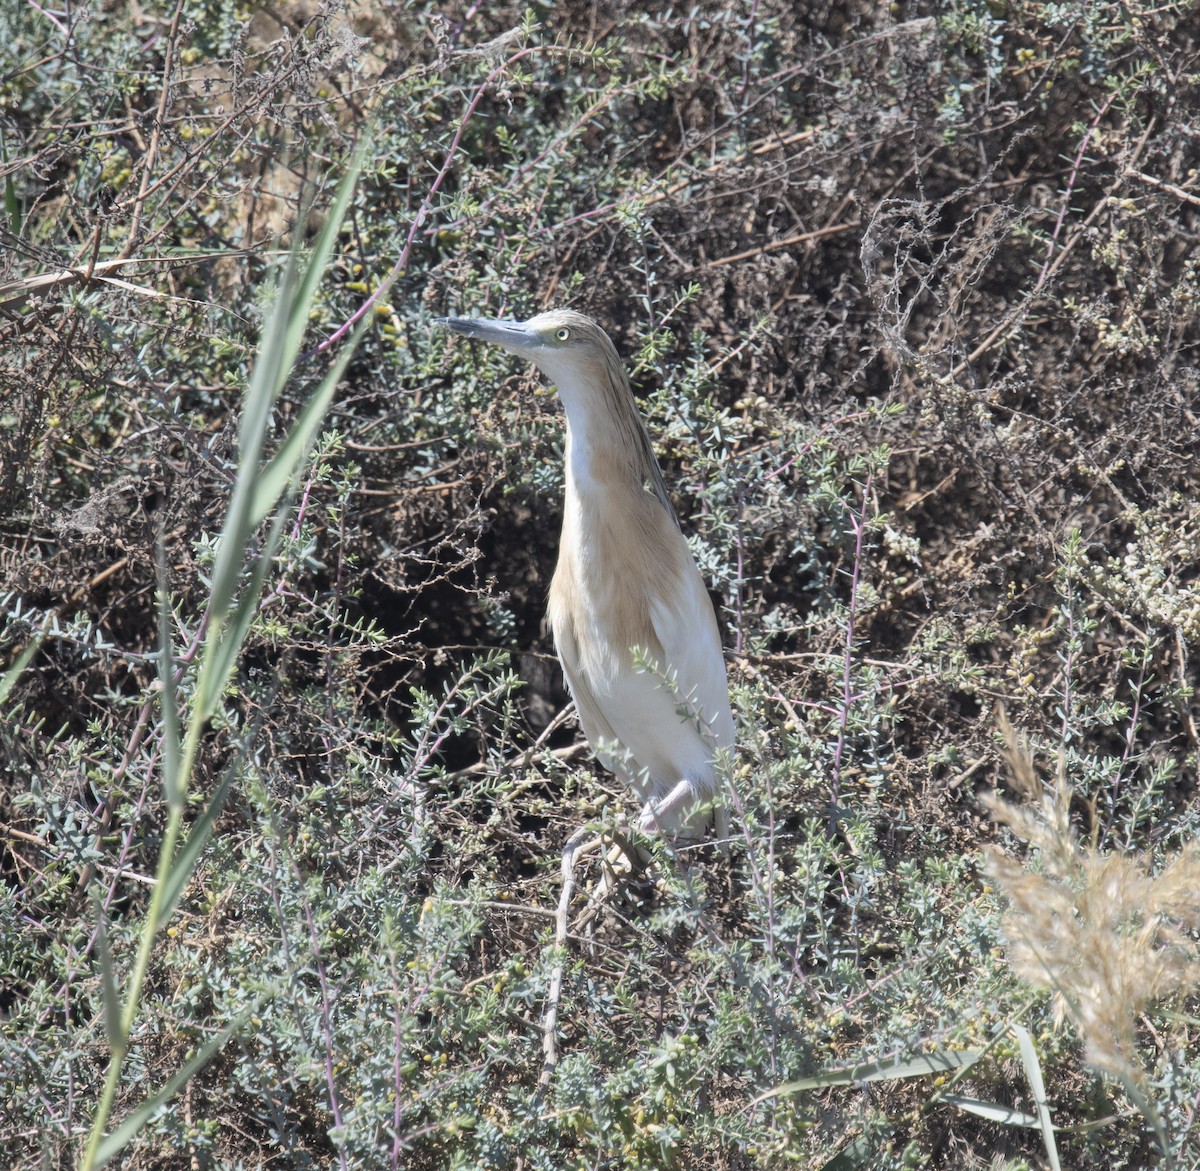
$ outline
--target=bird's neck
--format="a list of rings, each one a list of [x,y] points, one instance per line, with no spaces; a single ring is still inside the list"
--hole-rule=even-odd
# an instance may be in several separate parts
[[[641,496],[649,485],[673,517],[669,497],[626,378],[622,370],[620,378],[555,379],[566,417],[565,472],[568,503],[605,508],[619,507],[620,496],[631,493]]]
[[[629,459],[619,432],[608,419],[597,418],[595,412],[576,404],[576,410],[566,409],[565,466],[566,494],[586,504],[593,501],[599,504],[612,495],[641,490],[642,481],[634,465]]]

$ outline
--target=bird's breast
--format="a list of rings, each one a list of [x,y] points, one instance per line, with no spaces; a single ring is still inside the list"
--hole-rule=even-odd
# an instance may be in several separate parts
[[[571,631],[583,666],[591,674],[609,674],[631,667],[631,648],[640,647],[654,655],[662,653],[651,617],[656,600],[669,599],[680,589],[680,551],[691,560],[685,541],[661,504],[638,485],[602,486],[600,491],[582,489],[569,476],[558,561],[550,592],[550,618],[557,642],[561,631]]]

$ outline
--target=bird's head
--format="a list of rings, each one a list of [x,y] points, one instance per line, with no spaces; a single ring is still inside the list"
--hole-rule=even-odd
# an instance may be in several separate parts
[[[468,337],[498,345],[531,361],[561,389],[565,383],[576,383],[597,366],[604,368],[615,362],[619,364],[615,348],[605,332],[588,318],[574,311],[559,309],[543,313],[523,322],[517,320],[453,317],[434,318],[435,323]]]
[[[677,520],[650,441],[638,410],[626,371],[610,338],[597,324],[576,311],[562,309],[546,312],[524,321],[454,317],[434,318],[435,323],[470,338],[496,344],[531,361],[555,384],[565,410],[568,432],[568,450],[587,451],[604,450],[626,469],[627,479],[640,490],[648,485],[676,525]]]

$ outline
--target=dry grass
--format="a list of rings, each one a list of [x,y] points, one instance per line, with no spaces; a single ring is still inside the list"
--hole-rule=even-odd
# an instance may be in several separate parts
[[[1200,948],[1194,935],[1200,928],[1200,845],[1194,844],[1167,856],[1157,868],[1144,855],[1099,849],[1095,841],[1082,841],[1072,819],[1073,790],[1068,777],[1065,752],[1060,752],[1053,782],[1045,783],[1038,774],[1029,745],[1001,715],[1001,728],[1006,744],[1004,754],[1020,805],[993,792],[982,797],[990,813],[1036,852],[1026,863],[989,846],[986,872],[999,886],[1010,904],[1004,922],[1012,965],[1023,979],[1052,993],[1057,1017],[1071,1021],[1084,1044],[1085,1059],[1091,1067],[1137,1089],[1142,1106],[1148,1079],[1142,1016],[1149,1008],[1181,999],[1200,988]]]

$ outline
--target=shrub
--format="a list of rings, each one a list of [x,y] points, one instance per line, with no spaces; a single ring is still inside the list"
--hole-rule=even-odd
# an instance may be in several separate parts
[[[1012,891],[1075,880],[1018,864],[977,800],[1006,776],[996,705],[1028,734],[1034,762],[1064,761],[1063,841],[1123,873],[1156,874],[1195,837],[1196,468],[1195,29],[1183,4],[798,6],[770,1],[643,12],[636,6],[222,5],[1,10],[0,511],[3,888],[3,1143],[13,1166],[80,1164],[122,1030],[112,1009],[141,979],[109,1130],[182,1073],[180,1086],[129,1139],[122,1166],[598,1167],[1191,1165],[1197,1060],[1187,1010],[1129,995],[1119,1049],[1136,1078],[1101,1080],[1002,930],[1006,902],[979,873],[986,846]],[[527,370],[429,331],[435,311],[522,315],[566,303],[599,319],[624,353],[694,551],[721,607],[739,724],[733,843],[660,854],[653,884],[626,887],[575,933],[567,960],[558,1073],[544,1101],[535,1094],[561,844],[581,823],[625,827],[629,797],[580,749],[542,619],[561,490],[561,420]],[[312,249],[329,222],[336,246],[310,305],[300,360],[263,422],[264,460],[282,447],[337,360],[349,362],[294,485],[294,510],[273,538],[265,514],[241,548],[263,583],[196,742],[190,785],[169,786],[171,687],[187,733],[238,463],[238,434],[287,253]],[[211,811],[212,830],[160,931],[146,935],[158,863]],[[330,208],[370,125],[371,143],[343,220]],[[340,330],[367,306],[353,357]]]

